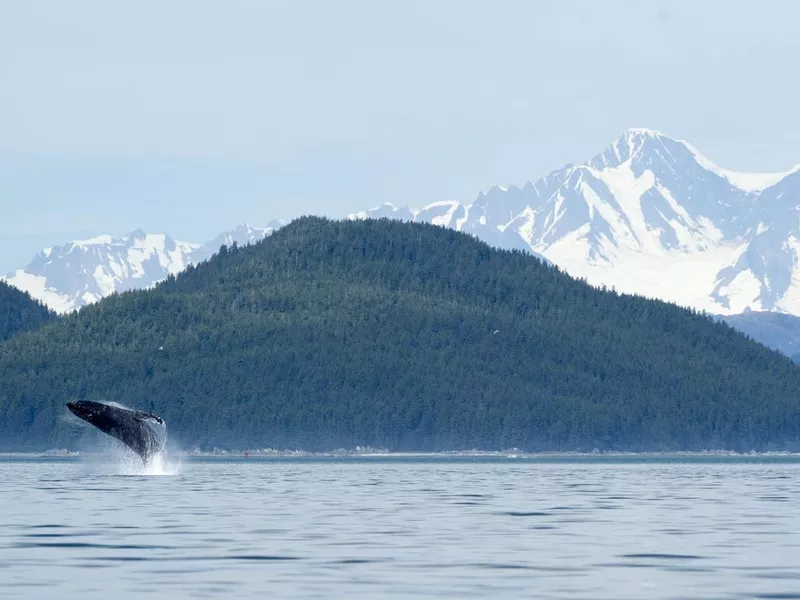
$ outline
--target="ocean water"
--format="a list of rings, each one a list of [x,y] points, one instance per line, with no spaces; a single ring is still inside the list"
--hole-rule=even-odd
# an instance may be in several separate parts
[[[795,458],[555,458],[376,457],[372,458],[186,459],[143,474],[138,466],[105,459],[0,459],[0,594],[2,598],[271,598],[716,598],[800,598],[800,461]]]

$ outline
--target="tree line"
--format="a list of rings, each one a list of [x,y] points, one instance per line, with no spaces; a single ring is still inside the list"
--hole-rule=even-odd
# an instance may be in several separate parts
[[[251,247],[222,247],[216,256],[150,289],[113,295],[50,326],[20,335],[0,344],[0,450],[74,446],[82,432],[62,419],[69,399],[111,400],[161,414],[167,421],[171,436],[187,447],[336,449],[369,446],[395,450],[518,449],[525,450],[587,450],[796,449],[800,428],[799,373],[793,362],[705,315],[658,301],[594,288],[525,253],[493,249],[473,237],[437,226],[383,220],[339,221],[306,216]]]
[[[40,302],[34,299],[27,293],[0,281],[0,342],[4,341],[21,332],[30,331],[57,320],[57,315]]]

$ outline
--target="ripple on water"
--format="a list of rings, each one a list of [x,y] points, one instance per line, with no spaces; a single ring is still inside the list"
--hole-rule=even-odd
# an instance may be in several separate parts
[[[54,539],[76,537],[83,537],[95,535],[99,532],[76,532],[74,533],[33,533],[23,534],[23,537],[27,538],[42,539]]]
[[[84,548],[93,549],[139,550],[170,550],[176,548],[172,546],[154,545],[126,544],[109,544],[82,542],[19,542],[13,546],[19,548],[62,548],[67,549],[71,548],[76,549]]]
[[[227,560],[256,561],[290,561],[299,560],[299,557],[295,556],[273,555],[251,554],[238,554],[234,555],[230,555],[218,557],[218,559]]]
[[[642,559],[673,560],[695,560],[707,558],[703,556],[687,554],[648,553],[634,553],[632,554],[623,554],[618,556],[623,558]]]
[[[552,516],[552,513],[543,511],[506,511],[508,512],[499,513],[507,516],[518,517],[533,517]]]
[[[772,466],[767,474],[761,466],[735,463],[693,464],[585,464],[414,462],[347,463],[336,459],[306,464],[277,461],[247,464],[217,460],[208,463],[187,461],[179,477],[120,477],[115,469],[87,474],[80,464],[0,463],[0,525],[4,546],[0,548],[0,588],[22,597],[57,597],[61,600],[82,600],[106,589],[125,599],[153,593],[177,597],[262,597],[265,589],[296,600],[324,597],[508,598],[536,595],[557,600],[603,597],[619,600],[738,597],[800,600],[800,568],[793,568],[800,535],[790,498],[800,497],[800,463]]]
[[[748,575],[748,577],[758,579],[792,580],[796,580],[800,579],[800,572],[782,571],[778,571],[772,572],[768,571],[766,572],[752,573]]]

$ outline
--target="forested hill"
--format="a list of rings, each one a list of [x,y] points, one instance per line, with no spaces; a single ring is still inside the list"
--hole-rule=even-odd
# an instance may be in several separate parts
[[[496,250],[463,234],[433,226],[387,221],[334,221],[310,217],[297,220],[256,245],[229,249],[152,289],[112,296],[53,326],[18,336],[0,346],[0,443],[5,450],[74,446],[81,430],[64,419],[66,400],[79,398],[114,401],[162,414],[183,447],[335,449],[369,445],[397,450],[497,449],[516,447],[527,450],[797,449],[800,432],[800,374],[791,361],[707,317],[663,303],[594,289],[527,255]]]
[[[32,330],[57,319],[56,315],[41,303],[31,298],[29,294],[22,292],[0,280],[0,342],[1,342],[20,332]]]

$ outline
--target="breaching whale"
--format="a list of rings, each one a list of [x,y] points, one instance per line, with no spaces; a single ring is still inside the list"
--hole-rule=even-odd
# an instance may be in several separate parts
[[[166,424],[162,418],[153,414],[129,409],[104,403],[81,400],[67,403],[68,409],[78,417],[94,426],[101,431],[121,441],[139,455],[145,464],[149,463],[150,458],[162,450],[166,441]]]

